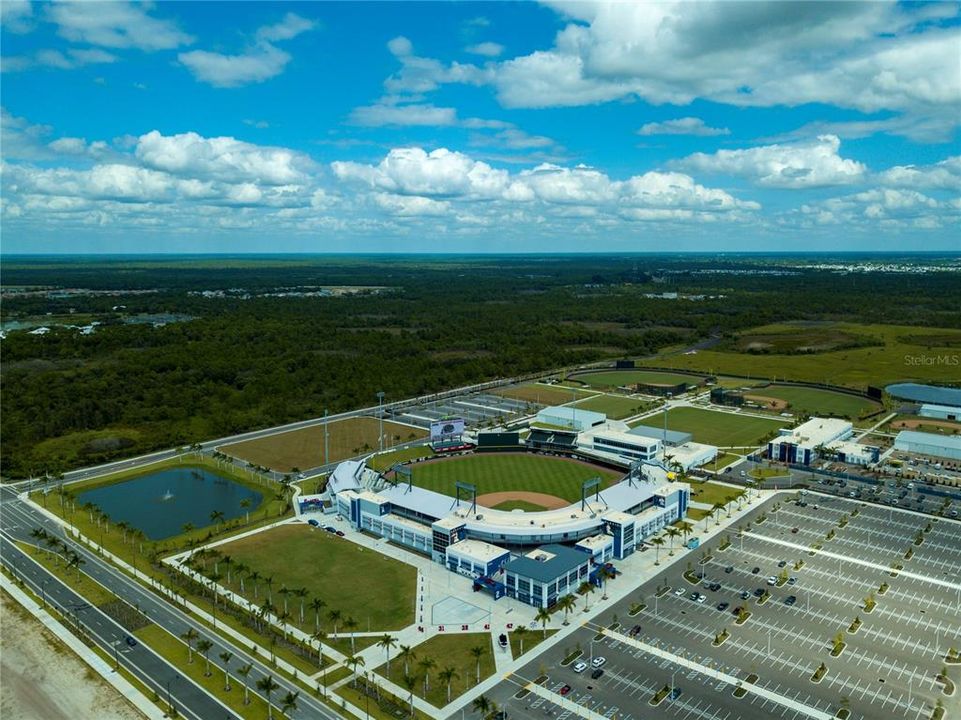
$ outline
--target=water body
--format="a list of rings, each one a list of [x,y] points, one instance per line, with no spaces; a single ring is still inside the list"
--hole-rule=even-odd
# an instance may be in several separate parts
[[[211,525],[210,514],[214,511],[222,511],[226,520],[243,516],[259,507],[263,499],[262,494],[207,469],[191,466],[179,466],[137,477],[120,483],[92,489],[78,495],[78,506],[90,501],[109,515],[113,523],[124,521],[143,531],[150,540],[161,540],[180,533],[184,524],[189,523],[198,528]],[[241,508],[240,502],[250,498],[250,508]]]
[[[961,389],[949,388],[937,386],[913,383],[902,383],[889,385],[884,389],[892,396],[900,399],[923,403],[937,404],[955,406],[961,406]]]

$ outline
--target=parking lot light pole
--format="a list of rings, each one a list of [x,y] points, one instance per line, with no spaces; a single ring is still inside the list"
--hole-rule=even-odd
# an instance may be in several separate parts
[[[379,417],[379,450],[383,452],[383,402],[385,395],[385,391],[378,391],[376,395],[378,399]]]
[[[169,712],[172,718],[176,716],[176,709],[173,704],[171,696],[170,687],[172,682],[180,678],[179,674],[175,674],[175,675],[169,678],[166,682],[167,699],[169,708]]]

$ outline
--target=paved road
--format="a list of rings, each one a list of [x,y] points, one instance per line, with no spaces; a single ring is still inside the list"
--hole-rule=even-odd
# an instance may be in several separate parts
[[[281,688],[273,695],[274,699],[288,692],[299,692],[303,689],[288,681],[237,645],[213,633],[206,627],[110,565],[98,556],[64,536],[59,525],[18,499],[10,488],[1,488],[0,493],[0,523],[4,543],[0,547],[0,561],[19,572],[15,558],[27,569],[29,560],[10,543],[12,539],[32,542],[29,531],[39,527],[65,540],[87,562],[82,567],[82,573],[110,589],[115,594],[146,614],[149,619],[179,638],[189,627],[214,644],[209,654],[212,666],[223,668],[218,655],[225,650],[234,654],[230,666],[235,668],[248,663],[254,664],[248,680],[254,694],[257,681],[267,675],[272,675]],[[145,648],[122,654],[122,661],[129,667],[137,666],[139,674],[151,678],[147,686],[156,687],[158,682],[164,683],[178,673],[174,668]],[[213,713],[196,694],[197,690],[186,679],[171,683],[171,692],[176,702],[190,708],[198,720],[211,720],[222,717],[234,717],[218,701],[213,704],[220,709]],[[26,574],[30,582],[46,582],[45,591],[51,598],[56,587],[56,599],[60,606],[70,608],[84,603],[73,592],[41,567]],[[113,653],[109,643],[131,634],[108,619],[99,618],[95,608],[84,608],[83,624],[100,633],[108,651]],[[301,691],[297,710],[290,715],[294,718],[321,718],[333,720],[343,716]]]

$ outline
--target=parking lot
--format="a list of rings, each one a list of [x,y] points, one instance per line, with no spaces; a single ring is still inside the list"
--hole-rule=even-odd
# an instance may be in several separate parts
[[[533,661],[492,693],[499,704],[507,703],[511,717],[572,716],[634,718],[657,717],[715,719],[832,717],[845,706],[853,718],[929,718],[939,698],[949,710],[959,708],[958,696],[947,697],[936,679],[949,647],[961,648],[961,523],[809,492],[794,502],[784,493],[753,511],[731,531],[684,555],[673,565]],[[603,674],[577,673],[559,663],[579,644],[585,661],[604,656]],[[665,685],[679,694],[653,708],[648,701]],[[517,690],[543,674],[548,677],[535,691],[517,700]],[[756,674],[752,687],[741,699],[733,696],[734,687]],[[818,683],[810,679],[822,662],[827,670]],[[736,624],[738,607],[751,613],[742,625]],[[838,657],[831,657],[836,638],[846,643]],[[632,602],[644,602],[645,608],[631,617]],[[961,672],[953,665],[948,677],[961,682]],[[869,613],[864,607],[869,597],[876,603]],[[722,644],[713,644],[726,631]]]

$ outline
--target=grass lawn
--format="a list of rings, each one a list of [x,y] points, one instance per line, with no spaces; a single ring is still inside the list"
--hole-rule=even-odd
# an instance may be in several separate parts
[[[577,389],[560,387],[556,385],[549,385],[538,383],[529,384],[509,387],[496,390],[495,394],[529,403],[548,406],[566,404],[579,397],[584,398],[593,394]]]
[[[509,500],[493,506],[493,509],[508,511],[519,509],[528,512],[540,512],[548,509],[540,505],[522,500]]]
[[[428,446],[419,446],[415,447],[404,448],[379,454],[374,456],[368,461],[367,465],[372,469],[382,472],[395,464],[407,461],[430,457],[434,455],[433,450]]]
[[[720,470],[730,465],[738,460],[742,459],[742,456],[730,453],[723,452],[719,452],[715,461],[709,462],[702,466],[706,469],[715,471]]]
[[[528,632],[524,633],[523,638],[523,651],[520,649],[522,644],[520,638],[515,630],[508,635],[513,659],[516,659],[522,655],[529,652],[543,641],[558,631],[555,629],[547,629],[546,638],[542,629],[528,629]]]
[[[774,468],[755,468],[748,472],[750,477],[760,480],[777,477],[783,477],[791,475],[787,470]]]
[[[282,587],[307,589],[304,630],[313,632],[315,615],[309,608],[310,599],[317,597],[327,604],[320,617],[322,629],[333,633],[333,622],[324,616],[333,609],[343,615],[336,632],[347,633],[343,620],[351,616],[358,622],[357,631],[378,630],[399,629],[413,622],[416,572],[414,567],[361,547],[335,535],[304,525],[285,525],[252,535],[218,547],[223,554],[231,557],[233,562],[242,562],[265,578],[272,577],[271,593],[273,604],[283,611]],[[248,578],[245,582],[244,596],[260,605],[266,600],[268,588],[264,580],[254,583]],[[290,595],[288,605],[292,624],[300,625],[300,598]],[[229,588],[240,594],[239,578],[235,573]],[[360,582],[365,592],[354,592]],[[228,585],[225,576],[220,584]],[[213,572],[212,566],[208,563],[208,571]]]
[[[316,467],[324,463],[324,424],[318,424],[310,427],[252,440],[221,446],[219,450],[242,460],[283,472],[291,472],[295,468],[304,469]],[[359,417],[333,422],[328,425],[329,437],[330,463],[364,454],[378,447],[379,420],[371,417]],[[384,434],[388,436],[388,444],[410,441],[428,436],[425,430],[384,420]]]
[[[767,435],[786,425],[784,419],[771,419],[747,416],[688,407],[678,407],[668,411],[668,429],[692,433],[694,441],[724,447],[742,447],[759,445]],[[664,421],[663,412],[644,418],[641,424],[662,428]]]
[[[899,381],[950,381],[957,373],[953,367],[936,364],[906,364],[905,356],[952,354],[957,331],[934,328],[921,329],[912,326],[868,325],[849,323],[826,323],[822,327],[842,333],[872,337],[883,342],[881,346],[851,348],[808,354],[785,355],[713,350],[698,351],[695,355],[662,356],[655,361],[663,366],[705,371],[711,373],[732,373],[759,378],[813,381],[862,388],[867,385],[882,385]],[[755,335],[771,335],[795,333],[804,325],[783,324],[753,329],[749,332]]]
[[[725,504],[746,493],[742,490],[709,481],[701,483],[691,483],[691,501],[712,505],[719,503]],[[689,510],[689,515],[694,511]]]
[[[651,407],[650,403],[634,398],[603,394],[575,402],[577,408],[606,414],[609,419],[620,419],[638,414]]]
[[[494,674],[495,666],[492,653],[501,651],[493,649],[490,633],[439,634],[414,647],[415,658],[408,665],[409,674],[420,679],[414,690],[415,695],[425,699],[437,708],[448,704],[446,683],[439,678],[439,672],[445,668],[451,668],[457,673],[451,683],[451,701],[477,684],[477,661],[469,651],[474,647],[482,647],[484,651],[480,658],[480,681]],[[391,653],[390,676],[385,663],[376,668],[376,672],[403,687],[404,661],[397,654],[396,649]],[[436,667],[430,670],[427,694],[424,693],[425,668],[420,664],[429,658],[436,662]]]
[[[711,514],[710,511],[697,508],[690,508],[690,506],[687,510],[686,517],[689,520],[696,522],[701,520]]]
[[[676,385],[680,383],[696,384],[700,380],[697,376],[662,372],[639,370],[626,370],[622,371],[601,372],[584,374],[573,376],[578,380],[592,387],[619,387],[636,383],[667,385]]]
[[[813,388],[777,385],[764,388],[760,388],[747,395],[779,399],[787,402],[789,410],[796,414],[821,415],[825,414],[853,419],[880,410],[881,404],[860,397]]]
[[[580,499],[582,481],[599,476],[602,480],[602,489],[620,480],[622,474],[579,461],[531,454],[506,453],[458,456],[412,466],[415,485],[446,494],[453,494],[455,480],[475,484],[479,494],[502,491],[523,490],[553,495],[573,502]]]

